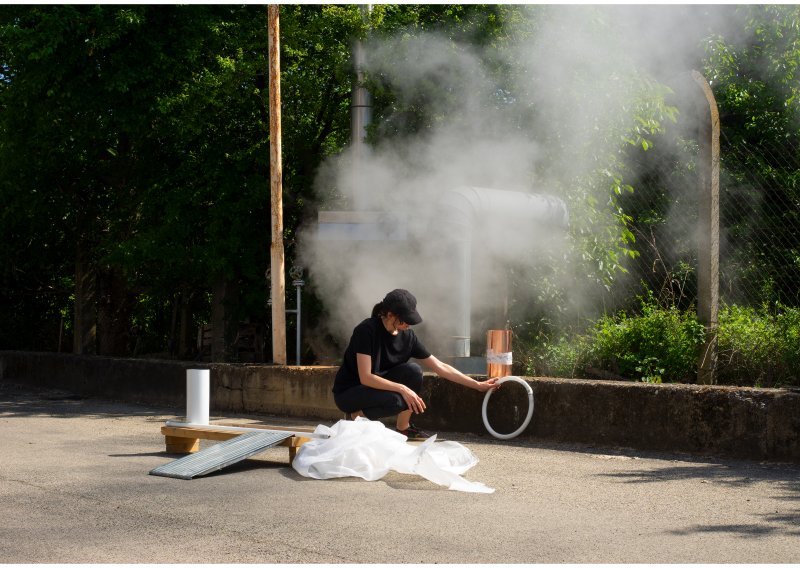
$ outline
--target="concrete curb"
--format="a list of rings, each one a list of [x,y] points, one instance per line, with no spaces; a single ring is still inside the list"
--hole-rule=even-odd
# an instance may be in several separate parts
[[[534,391],[535,409],[532,421],[522,436],[554,441],[630,447],[640,449],[723,455],[732,457],[800,462],[800,394],[789,390],[687,385],[653,385],[637,383],[546,378],[526,378]],[[8,351],[0,351],[0,380],[28,385],[62,389],[82,395],[176,408],[178,415],[184,414],[186,369],[205,368],[211,369],[211,405],[214,412],[273,414],[327,420],[339,420],[343,414],[336,408],[330,391],[337,368],[228,364],[215,364]],[[416,419],[420,427],[434,430],[486,433],[481,416],[483,395],[429,375],[423,393],[430,410]],[[520,385],[508,384],[491,398],[488,413],[492,427],[499,432],[513,431],[527,411],[527,400]]]

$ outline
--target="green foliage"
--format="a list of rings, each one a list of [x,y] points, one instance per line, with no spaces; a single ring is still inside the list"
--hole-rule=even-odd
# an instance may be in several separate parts
[[[800,10],[797,5],[759,5],[755,6],[741,6],[739,10],[744,20],[744,30],[753,42],[747,43],[717,35],[711,38],[707,47],[707,72],[715,89],[715,93],[728,121],[732,121],[736,135],[765,140],[779,138],[783,139],[796,137],[796,131],[789,127],[796,124],[800,107]]]
[[[222,280],[237,285],[240,317],[265,318],[269,209],[266,8],[256,5],[115,6],[111,5],[9,5],[0,8],[0,298],[5,309],[0,331],[0,347],[55,349],[59,335],[68,347],[77,250],[84,251],[100,282],[121,280],[119,294],[104,301],[129,305],[118,331],[135,328],[140,350],[165,351],[179,305],[188,305],[195,324],[207,318],[211,286]],[[536,133],[542,154],[532,179],[567,197],[575,256],[557,253],[547,260],[552,269],[534,283],[529,274],[511,274],[510,283],[518,306],[537,313],[524,324],[539,340],[531,355],[531,369],[574,377],[588,364],[649,382],[691,379],[698,327],[686,313],[644,302],[640,317],[621,315],[599,319],[587,336],[561,337],[553,324],[537,336],[545,305],[565,313],[564,281],[592,282],[611,290],[643,251],[649,229],[663,224],[671,201],[662,184],[648,193],[633,171],[639,159],[657,154],[665,128],[677,120],[669,89],[644,72],[621,43],[606,55],[619,63],[611,75],[583,63],[587,54],[576,53],[576,64],[557,81],[513,51],[516,39],[536,40],[559,13],[563,33],[551,37],[555,51],[571,47],[555,40],[569,37],[574,26],[597,42],[620,32],[601,9],[481,5],[375,5],[367,22],[357,5],[281,5],[285,235],[290,265],[298,227],[316,215],[313,185],[320,163],[349,142],[350,48],[353,37],[398,36],[401,44],[424,32],[436,32],[448,51],[485,54],[477,70],[494,80],[486,99],[505,121],[497,127]],[[761,149],[786,148],[784,161],[752,152],[726,169],[729,192],[722,218],[729,220],[731,243],[743,240],[765,220],[785,229],[763,247],[741,251],[732,265],[766,300],[797,304],[796,277],[782,283],[781,275],[797,273],[800,244],[792,222],[797,217],[800,101],[800,9],[795,6],[744,6],[739,8],[750,43],[714,35],[708,43],[707,73],[717,96],[724,124],[723,155],[735,144]],[[780,306],[772,312],[729,308],[721,314],[722,375],[732,382],[756,375],[760,385],[795,380],[800,347],[797,310]],[[452,113],[448,104],[471,78],[454,72],[446,83],[438,77],[408,99],[375,76],[374,142],[419,135],[447,120],[471,121],[470,113]],[[672,306],[692,274],[692,259],[686,254],[667,275],[681,291],[670,295],[651,283],[661,302]],[[536,96],[540,85],[552,83],[557,106]],[[563,116],[550,131],[542,117],[560,110],[578,117]],[[746,178],[751,169],[770,183],[768,193]],[[634,207],[629,199],[640,194],[647,204]],[[318,314],[320,307],[311,300],[305,305]],[[688,185],[685,170],[676,184]]]
[[[718,376],[720,384],[732,384],[771,387],[786,384],[797,384],[800,371],[800,309],[777,305],[772,309],[765,305],[759,308],[728,306],[720,311],[718,341],[719,360]]]
[[[654,137],[663,132],[665,123],[676,121],[677,109],[665,102],[670,90],[649,78],[633,74],[623,87],[632,93],[629,112],[618,114],[616,123],[604,125],[600,130],[606,135],[602,141],[594,140],[596,146],[587,152],[595,156],[592,162],[592,170],[574,179],[573,190],[567,193],[571,212],[573,240],[581,259],[592,272],[594,279],[609,291],[622,273],[627,273],[629,262],[640,254],[635,245],[636,237],[632,229],[633,218],[623,205],[623,199],[634,192],[632,163],[627,156],[634,149],[646,152],[652,148]]]
[[[545,376],[569,378],[582,377],[586,360],[586,355],[590,346],[588,337],[584,335],[562,336],[555,338],[548,338],[545,334],[541,334],[535,341],[524,341],[514,348],[524,365],[526,374],[533,376]]]
[[[564,377],[598,376],[598,369],[621,377],[650,383],[673,382],[693,382],[700,348],[704,343],[704,330],[692,312],[659,307],[652,296],[642,302],[641,315],[630,316],[622,312],[614,316],[605,316],[593,323],[587,332],[549,338],[544,333],[515,347],[525,365],[526,372],[533,375]],[[771,308],[765,305],[759,308],[726,305],[719,312],[717,383],[725,385],[772,387],[797,384],[800,376],[800,309],[778,305]]]
[[[745,42],[735,35],[728,37],[717,35],[710,38],[707,45],[706,75],[711,83],[719,106],[723,134],[720,141],[723,170],[721,184],[720,217],[729,234],[732,245],[723,261],[721,275],[723,286],[731,290],[726,299],[732,303],[783,303],[796,306],[800,300],[796,283],[800,275],[796,251],[800,249],[800,234],[796,229],[800,220],[796,204],[800,198],[800,186],[797,173],[800,169],[800,10],[797,5],[756,5],[737,7],[743,23]]]
[[[599,319],[590,333],[591,341],[589,360],[601,368],[606,368],[626,377],[634,377],[646,382],[661,382],[662,378],[668,382],[690,381],[695,371],[698,349],[704,342],[704,329],[693,313],[681,311],[673,307],[661,308],[651,296],[642,300],[641,315],[637,317],[629,317],[623,312],[615,316],[605,316]]]
[[[550,339],[543,335],[523,348],[529,372],[566,377],[584,377],[588,369],[604,371],[616,376],[652,383],[671,382],[692,382],[695,373],[698,350],[704,340],[704,329],[691,311],[682,311],[674,307],[663,307],[651,295],[641,299],[640,315],[630,316],[623,311],[615,315],[606,315],[593,322],[587,331],[569,336],[560,335]]]
[[[117,299],[103,298],[104,303],[124,302],[129,319],[121,318],[114,333],[133,333],[141,349],[163,352],[174,331],[177,305],[189,306],[190,319],[208,318],[208,290],[222,279],[238,289],[238,317],[256,319],[267,317],[265,272],[269,238],[269,163],[265,6],[105,6],[0,6],[0,192],[4,206],[0,211],[0,297],[9,308],[0,330],[2,346],[56,346],[52,325],[29,336],[17,329],[34,330],[38,321],[57,322],[72,309],[76,250],[82,249],[99,280],[121,282]],[[282,5],[281,12],[284,216],[287,268],[292,264],[297,227],[316,216],[313,184],[320,161],[340,151],[349,140],[350,53],[352,39],[372,29],[461,29],[460,40],[490,43],[502,33],[505,7],[415,6],[376,6],[368,23],[356,5]],[[311,298],[305,308],[320,310]]]
[[[139,88],[153,80],[143,64],[133,78],[133,61],[120,56],[118,46],[130,44],[132,36],[140,32],[138,14],[142,8],[112,9],[100,6],[58,7],[4,6],[0,8],[0,40],[4,80],[0,85],[0,192],[4,206],[0,212],[0,261],[2,265],[2,295],[8,302],[9,312],[0,335],[15,345],[23,330],[35,330],[38,322],[48,322],[70,305],[71,276],[79,243],[89,243],[98,250],[126,237],[127,199],[133,188],[126,186],[137,158],[130,142],[135,136],[135,118],[143,112],[143,101],[137,95]],[[141,46],[139,63],[150,61],[146,46]]]
[[[656,357],[652,356],[648,356],[641,360],[634,370],[641,376],[641,381],[644,382],[654,384],[658,384],[662,383],[662,377],[664,374],[666,369],[660,366],[661,364],[660,360]]]
[[[239,288],[239,317],[264,318],[266,297],[265,271],[269,246],[269,170],[266,43],[266,8],[262,6],[0,6],[0,192],[4,206],[0,211],[0,294],[10,311],[0,328],[0,341],[4,346],[47,345],[27,339],[17,329],[34,329],[37,321],[50,321],[69,305],[76,248],[83,247],[98,275],[122,274],[132,321],[119,321],[119,333],[131,328],[153,346],[169,337],[176,303],[189,303],[191,312],[208,312],[207,290],[222,278]],[[294,230],[312,211],[308,209],[315,169],[324,156],[340,149],[348,137],[349,43],[360,16],[356,6],[283,6],[281,18],[284,55],[284,211],[288,258],[292,257]],[[55,349],[55,334],[50,330],[50,346]]]

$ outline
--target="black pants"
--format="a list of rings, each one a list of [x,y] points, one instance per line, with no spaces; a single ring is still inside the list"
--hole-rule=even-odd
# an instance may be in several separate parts
[[[395,415],[409,409],[401,395],[395,392],[377,389],[359,384],[344,391],[334,394],[334,399],[338,408],[344,412],[351,412],[362,411],[367,418],[374,420]],[[419,395],[421,393],[423,376],[422,369],[418,364],[411,362],[407,362],[377,374],[391,381],[405,385]]]

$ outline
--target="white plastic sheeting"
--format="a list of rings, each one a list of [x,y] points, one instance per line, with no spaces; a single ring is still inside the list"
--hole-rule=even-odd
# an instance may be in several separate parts
[[[319,479],[329,479],[343,477],[358,477],[370,481],[381,479],[391,470],[406,474],[415,474],[452,490],[492,494],[495,490],[481,483],[466,480],[460,476],[479,462],[468,448],[454,441],[436,442],[435,435],[418,445],[407,443],[407,438],[398,432],[386,428],[381,422],[360,417],[353,421],[342,420],[330,427],[319,425],[315,430],[313,439],[301,446],[292,464],[293,468],[303,476]]]

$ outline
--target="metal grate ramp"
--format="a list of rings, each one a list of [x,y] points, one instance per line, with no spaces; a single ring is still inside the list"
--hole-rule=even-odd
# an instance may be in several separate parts
[[[152,475],[171,477],[187,480],[213,472],[243,460],[268,448],[276,446],[286,439],[292,437],[292,433],[270,431],[268,432],[260,432],[246,433],[226,441],[217,444],[193,454],[188,455],[156,468],[148,472]]]

